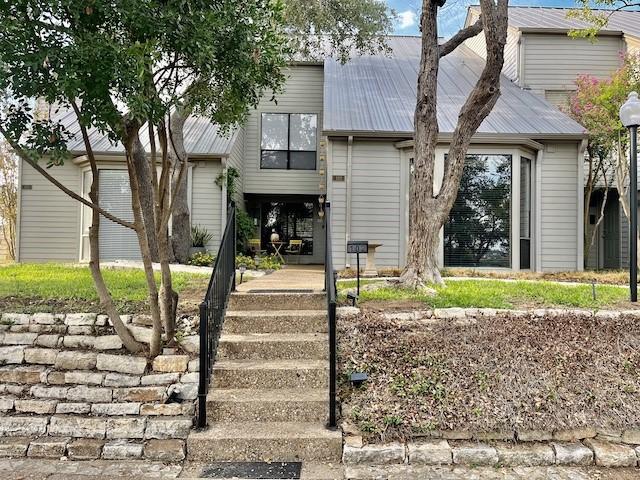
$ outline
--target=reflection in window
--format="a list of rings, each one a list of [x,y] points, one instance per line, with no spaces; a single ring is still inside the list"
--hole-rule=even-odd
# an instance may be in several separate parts
[[[261,235],[262,245],[268,246],[269,251],[273,250],[271,243],[271,233],[277,233],[281,242],[288,246],[291,240],[302,240],[302,247],[301,254],[306,255],[313,255],[313,220],[314,204],[310,202],[269,202],[262,204],[262,224]],[[284,248],[282,252],[284,255]]]
[[[523,157],[520,164],[520,269],[531,269],[531,176],[531,160]]]
[[[510,240],[511,174],[511,155],[467,155],[458,194],[444,230],[444,260],[446,266],[475,267],[509,267],[511,255]]]
[[[317,120],[317,114],[270,114],[264,113],[262,117],[261,162],[261,169],[283,169],[316,170]]]

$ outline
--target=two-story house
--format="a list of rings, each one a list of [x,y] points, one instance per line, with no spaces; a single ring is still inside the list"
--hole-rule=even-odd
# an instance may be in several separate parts
[[[503,73],[516,84],[543,97],[560,108],[566,108],[569,97],[576,88],[576,77],[581,74],[588,74],[600,79],[606,79],[621,66],[623,54],[640,52],[640,11],[605,12],[610,16],[607,26],[599,31],[595,39],[569,37],[569,31],[588,27],[584,21],[566,17],[570,9],[542,7],[521,7],[511,6],[509,10],[508,35]],[[628,264],[628,222],[618,202],[618,193],[613,184],[605,206],[605,214],[588,257],[587,266],[591,268],[625,268]],[[599,189],[592,197],[589,207],[589,225],[595,225],[599,217],[604,195],[603,189]],[[485,37],[481,34],[466,42],[467,46],[480,56],[485,56]],[[474,23],[480,14],[480,7],[473,6],[468,9],[466,25]]]
[[[348,240],[366,240],[378,244],[377,265],[385,267],[402,267],[405,263],[409,221],[409,190],[413,167],[413,122],[421,42],[420,37],[389,37],[390,54],[356,56],[344,66],[331,58],[320,62],[291,64],[285,89],[273,102],[268,94],[243,125],[227,138],[220,135],[216,126],[203,119],[191,118],[184,131],[191,162],[188,178],[188,194],[193,224],[202,225],[215,235],[208,247],[215,252],[224,227],[226,193],[216,180],[224,170],[232,166],[240,172],[239,203],[253,219],[255,236],[266,250],[274,230],[283,242],[302,240],[302,253],[294,259],[296,263],[322,263],[325,249],[323,201],[331,201],[334,265],[340,269],[356,261],[345,249]],[[442,266],[546,270],[580,270],[582,266],[582,210],[584,129],[539,95],[520,87],[505,74],[501,80],[502,96],[473,139],[460,191],[449,222],[442,230],[440,260]],[[51,185],[27,165],[21,165],[18,261],[86,261],[88,212]],[[460,109],[485,64],[482,55],[463,45],[441,61],[438,94],[438,119],[440,131],[435,188],[439,188],[448,146]],[[131,214],[128,182],[120,147],[96,136],[93,149],[99,155],[101,200],[103,206],[125,217]],[[135,258],[139,255],[135,238],[121,227],[103,219],[100,242],[104,259]],[[90,177],[79,136],[71,146],[74,160],[52,170],[68,187],[85,194]],[[73,129],[73,117],[64,120]]]

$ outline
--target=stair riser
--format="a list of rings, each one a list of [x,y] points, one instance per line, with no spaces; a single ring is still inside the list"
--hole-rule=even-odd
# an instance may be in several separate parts
[[[194,439],[190,438],[187,440],[188,460],[195,462],[228,461],[323,461],[340,462],[342,453],[342,443],[341,439],[249,439],[238,439],[234,438],[215,440]]]
[[[239,360],[246,359],[262,359],[266,360],[289,359],[313,359],[324,360],[328,359],[328,346],[326,340],[321,341],[297,342],[294,341],[272,342],[228,342],[222,341],[219,346],[218,353],[218,358]]]
[[[328,370],[317,369],[283,370],[269,370],[229,369],[219,370],[214,367],[213,380],[213,388],[238,389],[251,388],[266,389],[307,388],[305,389],[328,388]]]
[[[214,401],[207,402],[208,421],[213,422],[231,422],[235,421],[244,422],[250,421],[277,422],[326,422],[328,415],[328,401],[306,401],[250,402]]]
[[[295,310],[324,310],[327,308],[326,297],[322,294],[306,293],[308,294],[272,294],[256,293],[236,294],[231,295],[228,310],[253,311]]]
[[[254,317],[234,317],[233,314],[227,314],[224,324],[224,332],[228,334],[272,333],[328,333],[328,324],[326,315],[310,316],[303,317],[277,316],[262,317],[258,314]]]

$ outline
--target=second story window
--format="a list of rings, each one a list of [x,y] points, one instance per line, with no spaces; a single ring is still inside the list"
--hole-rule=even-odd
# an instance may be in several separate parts
[[[261,169],[316,170],[317,123],[317,114],[282,114],[262,113],[261,151]]]

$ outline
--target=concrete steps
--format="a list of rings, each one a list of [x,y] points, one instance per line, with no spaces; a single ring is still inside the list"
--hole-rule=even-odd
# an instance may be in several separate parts
[[[339,461],[342,454],[342,435],[340,431],[330,431],[320,423],[296,422],[234,422],[212,424],[207,430],[192,433],[187,440],[190,461],[213,461]]]
[[[218,359],[233,359],[237,360],[252,359],[328,359],[327,334],[313,333],[253,333],[251,334],[227,334],[221,336],[218,351]]]
[[[226,421],[277,422],[325,422],[328,416],[328,397],[326,389],[310,389],[306,390],[294,389],[266,389],[262,390],[232,389],[216,389],[211,391],[207,397],[207,406],[208,418],[210,422]]]
[[[265,333],[328,333],[328,328],[327,312],[322,310],[278,310],[261,312],[228,310],[225,317],[224,334]]]
[[[269,389],[282,388],[286,389],[297,388],[305,389],[328,388],[328,362],[321,360],[308,360],[288,359],[286,360],[222,360],[215,362],[213,370],[213,388],[236,388]]]
[[[277,293],[266,291],[262,291],[254,292],[251,291],[247,292],[236,292],[231,295],[229,301],[228,310],[235,311],[258,311],[262,312],[266,311],[283,310],[326,310],[326,295],[322,292],[286,293]]]

